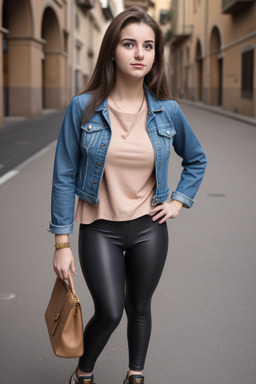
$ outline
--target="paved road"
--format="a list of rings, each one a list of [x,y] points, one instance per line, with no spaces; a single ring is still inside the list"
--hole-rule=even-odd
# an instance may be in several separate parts
[[[252,126],[184,105],[184,111],[205,148],[209,163],[205,179],[197,198],[197,204],[190,210],[184,210],[176,220],[169,222],[170,244],[168,259],[163,276],[153,301],[153,332],[145,371],[147,384],[163,383],[170,384],[256,384],[256,333],[255,329],[256,309],[256,261],[255,252],[256,246],[255,219],[256,215],[255,192],[256,183],[255,162],[256,128]],[[0,293],[13,293],[17,295],[14,300],[0,300],[1,365],[0,383],[10,382],[47,384],[66,383],[76,361],[56,358],[52,354],[43,317],[55,277],[51,269],[53,246],[53,240],[46,230],[49,214],[51,176],[54,150],[54,145],[49,151],[22,169],[20,173],[0,187],[1,221],[1,268]],[[126,370],[127,356],[124,318],[99,360],[94,374],[97,384],[121,384]],[[92,311],[92,303],[85,286],[78,266],[78,277],[75,281],[83,304],[84,318],[86,322]],[[173,190],[177,182],[180,160],[173,156],[170,172],[170,185]],[[71,239],[74,253],[77,253],[76,241],[77,227]]]
[[[62,120],[65,112],[61,110],[59,111],[45,111],[44,115],[30,119],[21,119],[18,121],[14,118],[7,118],[2,126],[0,126],[0,176],[8,172],[24,161],[29,157],[33,155],[57,138],[60,127],[60,123]]]

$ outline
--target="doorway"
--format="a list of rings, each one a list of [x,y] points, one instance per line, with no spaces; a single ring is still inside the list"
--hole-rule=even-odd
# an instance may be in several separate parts
[[[222,106],[222,96],[223,80],[222,82],[223,76],[223,60],[221,56],[221,38],[220,34],[219,29],[215,26],[212,31],[210,38],[210,104]]]

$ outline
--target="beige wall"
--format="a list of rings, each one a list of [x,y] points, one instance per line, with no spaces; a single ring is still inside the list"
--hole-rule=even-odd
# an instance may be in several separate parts
[[[70,56],[71,96],[78,92],[80,92],[84,90],[87,84],[96,62],[98,53],[103,35],[105,31],[107,24],[101,9],[100,1],[97,1],[94,8],[89,12],[85,13],[83,9],[75,3],[74,4],[70,3],[71,12],[69,13],[73,14],[73,41],[70,39]]]
[[[0,6],[3,16],[3,27],[7,30],[1,36],[1,40],[5,39],[5,45],[8,51],[4,53],[6,61],[5,88],[4,90],[5,94],[4,101],[5,109],[1,114],[1,119],[4,113],[13,116],[21,115],[26,116],[35,116],[40,114],[43,108],[63,108],[66,104],[67,100],[66,96],[67,82],[65,76],[65,69],[67,65],[66,53],[64,51],[63,31],[65,30],[65,26],[67,15],[66,0],[50,1],[47,2],[42,0],[33,1],[27,0],[0,0]],[[3,61],[3,48],[0,54]]]
[[[220,105],[227,110],[256,117],[256,22],[256,3],[247,4],[243,10],[234,15],[222,13],[222,0],[213,1],[207,0],[192,0],[189,5],[186,1],[182,2],[176,1],[177,13],[172,16],[177,18],[175,22],[178,27],[171,44],[173,68],[172,85],[175,97],[184,97],[191,100],[200,101],[213,105]],[[252,99],[242,97],[241,87],[242,81],[242,52],[250,46],[254,48],[254,94]],[[189,62],[185,60],[189,53]],[[185,26],[185,31],[179,26]],[[186,33],[190,27],[190,33]]]
[[[165,23],[161,23],[160,21],[160,17],[161,11],[171,12],[171,6],[172,0],[155,0],[154,2],[150,1],[150,6],[147,11],[157,22],[160,26],[163,33],[164,39],[166,38],[166,34],[171,30],[171,21],[169,21]],[[168,41],[165,45],[165,65],[166,73],[169,74],[171,69],[170,64],[170,45]],[[167,76],[167,79],[169,83],[169,87],[171,85],[169,76]]]
[[[5,115],[17,116],[21,115],[30,117],[40,115],[44,108],[51,109],[65,108],[73,94],[84,89],[95,63],[102,35],[107,24],[106,17],[104,17],[100,0],[96,0],[93,8],[89,9],[84,6],[78,6],[76,0],[0,0],[1,19],[4,25],[0,25],[0,64],[3,69],[0,73],[0,125]],[[75,28],[76,16],[80,20],[79,28]],[[115,0],[110,0],[111,4],[115,4]],[[81,79],[78,83],[76,76]]]

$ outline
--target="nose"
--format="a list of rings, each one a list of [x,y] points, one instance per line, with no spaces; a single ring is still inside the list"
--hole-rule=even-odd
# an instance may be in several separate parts
[[[139,60],[143,60],[144,56],[143,48],[142,46],[138,46],[135,52],[135,59]]]

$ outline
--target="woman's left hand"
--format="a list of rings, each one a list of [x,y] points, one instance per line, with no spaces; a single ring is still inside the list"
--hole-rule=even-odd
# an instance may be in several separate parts
[[[159,224],[161,224],[167,221],[168,218],[173,219],[177,217],[181,208],[182,208],[182,203],[178,202],[175,202],[175,206],[172,202],[164,202],[152,208],[150,213],[153,217],[152,216],[152,221],[156,221],[159,220]]]

